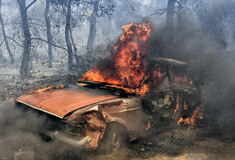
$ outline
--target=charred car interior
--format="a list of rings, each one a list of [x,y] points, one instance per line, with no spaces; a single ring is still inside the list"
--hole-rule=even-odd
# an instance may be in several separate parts
[[[165,58],[155,58],[150,61],[148,71],[150,76],[144,79],[140,85],[136,88],[132,88],[127,86],[84,80],[80,80],[76,86],[65,87],[47,88],[28,93],[17,98],[16,103],[25,107],[32,108],[47,115],[51,121],[48,121],[39,132],[42,137],[47,140],[51,140],[56,139],[64,143],[77,147],[82,147],[94,149],[102,148],[105,152],[114,152],[118,150],[125,141],[134,141],[138,136],[143,136],[152,128],[157,128],[170,123],[175,123],[181,125],[188,125],[193,126],[197,124],[202,124],[200,117],[198,119],[198,113],[194,113],[200,105],[201,107],[200,94],[200,89],[190,72],[190,68],[188,64],[184,62]],[[142,86],[147,86],[146,92],[138,92]]]

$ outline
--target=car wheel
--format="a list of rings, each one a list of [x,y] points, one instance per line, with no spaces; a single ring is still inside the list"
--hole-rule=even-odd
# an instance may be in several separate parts
[[[126,136],[124,127],[123,127],[120,125],[114,124],[112,124],[108,126],[107,127],[104,137],[104,143],[102,145],[103,150],[107,153],[110,153],[118,151],[123,145],[126,140]]]

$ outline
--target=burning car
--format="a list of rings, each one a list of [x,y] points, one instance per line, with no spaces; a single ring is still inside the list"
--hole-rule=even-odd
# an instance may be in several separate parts
[[[183,62],[170,59],[160,58],[152,60],[152,75],[147,81],[151,86],[149,91],[143,96],[125,91],[130,88],[123,86],[118,86],[100,82],[85,81],[79,82],[77,86],[66,88],[60,87],[54,88],[48,88],[23,95],[16,100],[17,102],[46,113],[53,116],[57,124],[41,131],[45,135],[51,138],[55,138],[61,141],[74,146],[83,146],[94,149],[103,143],[108,152],[118,150],[125,138],[129,138],[129,140],[133,140],[161,121],[169,122],[173,119],[178,120],[182,117],[186,118],[190,116],[192,112],[199,103],[198,89],[195,84],[192,77],[188,73],[188,65]],[[162,74],[161,78],[155,74],[156,72]]]
[[[96,149],[101,146],[105,151],[110,152],[117,151],[125,140],[133,140],[137,137],[145,134],[150,128],[159,126],[161,122],[167,123],[180,120],[179,124],[183,123],[190,125],[197,124],[191,116],[197,117],[199,113],[193,113],[200,104],[200,90],[197,84],[189,70],[189,65],[184,62],[172,59],[162,58],[155,58],[147,59],[146,56],[148,52],[148,39],[151,34],[152,24],[146,23],[139,25],[132,23],[123,28],[124,32],[114,47],[114,53],[108,61],[108,65],[104,66],[100,63],[91,69],[81,78],[76,86],[64,88],[63,86],[55,88],[50,87],[23,95],[18,98],[15,102],[28,106],[53,117],[53,123],[40,131],[44,136],[61,141],[76,147],[84,146],[88,148]]]

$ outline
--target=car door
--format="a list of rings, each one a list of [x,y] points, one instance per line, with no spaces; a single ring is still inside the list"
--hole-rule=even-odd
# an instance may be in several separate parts
[[[150,123],[150,127],[153,126],[157,126],[165,124],[167,125],[172,118],[174,110],[173,105],[173,96],[171,88],[172,84],[171,71],[170,73],[169,66],[165,64],[156,64],[152,69],[150,78],[151,90],[142,100],[143,107],[145,111],[150,117],[149,121]]]
[[[139,135],[140,135],[141,131],[145,129],[146,125],[146,116],[144,112],[143,111],[142,105],[141,98],[140,96],[135,96],[133,97],[129,97],[125,102],[127,106],[127,122],[129,130],[130,136],[131,134],[131,139],[133,139]]]
[[[182,66],[179,66],[172,68],[173,86],[175,94],[176,108],[174,119],[177,121],[180,117],[187,118],[192,112],[196,107],[199,104],[200,98],[197,93],[198,91],[194,83],[192,78],[188,73],[188,68]]]

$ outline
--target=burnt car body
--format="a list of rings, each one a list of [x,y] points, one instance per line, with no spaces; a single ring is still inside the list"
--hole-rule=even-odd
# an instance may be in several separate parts
[[[171,59],[161,58],[156,58],[151,61],[151,75],[148,79],[151,83],[150,91],[143,96],[138,96],[134,94],[126,94],[123,90],[111,87],[105,83],[93,82],[82,82],[77,86],[60,89],[50,89],[45,91],[28,93],[17,98],[16,103],[23,104],[57,118],[61,120],[57,122],[63,127],[51,127],[40,130],[44,135],[77,147],[82,146],[95,149],[104,145],[107,152],[118,150],[125,137],[132,140],[148,131],[151,128],[160,124],[160,122],[169,122],[177,120],[181,117],[186,117],[190,115],[196,106],[200,104],[200,91],[195,82],[192,76],[189,72],[189,66],[184,62]],[[161,79],[155,77],[154,70],[158,70],[163,75]],[[189,109],[182,109],[187,106]]]

